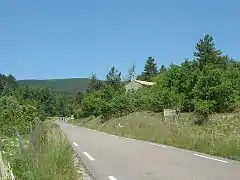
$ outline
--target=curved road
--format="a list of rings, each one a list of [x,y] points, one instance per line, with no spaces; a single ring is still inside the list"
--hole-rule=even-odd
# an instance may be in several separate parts
[[[185,150],[163,145],[159,145],[148,142],[124,138],[96,131],[64,123],[58,123],[63,131],[66,133],[74,148],[81,158],[86,166],[90,169],[97,180],[175,180],[240,180],[240,162],[233,161],[226,159],[214,157],[195,152]]]

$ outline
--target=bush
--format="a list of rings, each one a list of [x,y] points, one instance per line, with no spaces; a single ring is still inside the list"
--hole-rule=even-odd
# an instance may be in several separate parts
[[[11,136],[15,135],[14,127],[15,129],[16,127],[21,134],[25,134],[29,133],[29,125],[34,123],[34,117],[36,116],[37,112],[35,107],[28,105],[20,105],[18,101],[14,97],[10,96],[11,97],[2,97],[0,100],[0,133],[3,135],[7,136]]]
[[[211,68],[211,66],[207,68],[199,75],[199,76],[198,80],[193,90],[194,98],[197,99],[215,102],[213,104],[212,110],[215,112],[225,112],[229,110],[231,106],[237,101],[236,95],[237,97],[236,92],[233,85],[231,81],[231,79],[227,78],[225,73],[223,73],[223,70],[219,68]]]
[[[199,100],[195,102],[195,108],[194,106],[196,117],[196,118],[194,122],[196,124],[201,125],[207,122],[209,117],[209,114],[211,114],[213,110],[214,104],[215,103],[210,101],[204,100]]]

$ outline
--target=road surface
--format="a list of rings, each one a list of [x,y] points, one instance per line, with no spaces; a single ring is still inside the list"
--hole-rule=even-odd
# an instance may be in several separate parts
[[[236,162],[230,160],[185,150],[163,145],[159,145],[148,142],[119,137],[73,125],[64,123],[59,123],[62,130],[66,133],[74,148],[79,155],[86,166],[90,169],[97,180],[175,180],[240,180],[240,162]]]

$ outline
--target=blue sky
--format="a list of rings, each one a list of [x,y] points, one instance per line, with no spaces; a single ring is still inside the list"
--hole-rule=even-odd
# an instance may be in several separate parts
[[[168,65],[172,63],[180,63],[186,58],[192,58],[195,44],[204,34],[208,33],[213,36],[217,47],[221,49],[225,54],[229,54],[233,58],[240,59],[240,53],[239,49],[240,45],[240,13],[239,9],[240,5],[240,1],[236,0],[229,1],[225,0],[134,0],[71,0],[67,1],[59,0],[43,0],[39,1],[27,0],[0,0],[0,73],[12,74],[18,79],[45,79],[54,78],[87,77],[94,71],[99,78],[104,78],[109,69],[114,65],[125,75],[134,61],[137,67],[137,72],[141,72],[148,56],[153,56],[158,64]]]

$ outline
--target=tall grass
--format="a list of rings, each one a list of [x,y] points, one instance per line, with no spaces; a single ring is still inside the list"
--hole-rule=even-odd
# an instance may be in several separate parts
[[[55,124],[49,122],[35,126],[37,127],[32,133],[31,141],[29,146],[25,148],[16,155],[13,159],[11,163],[13,170],[14,174],[18,180],[75,180],[80,178],[80,176],[77,172],[74,163],[73,151],[71,146],[65,135],[62,132],[59,127]]]
[[[14,180],[14,176],[8,163],[4,162],[3,159],[1,151],[0,152],[0,180]]]
[[[141,112],[139,113],[135,113],[122,117],[109,120],[107,123],[102,124],[96,119],[83,119],[74,121],[75,124],[102,131],[122,136],[138,139],[169,145],[177,147],[201,152],[224,157],[240,161],[240,113],[232,114],[220,114],[214,115],[209,123],[203,126],[193,125],[193,119],[194,117],[189,114],[182,114],[179,122],[164,122],[161,114],[147,113]]]

